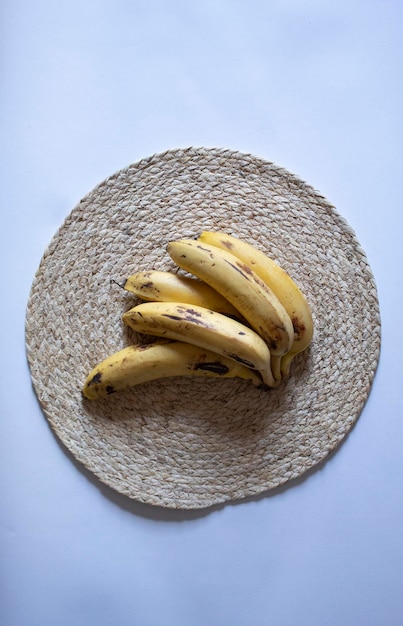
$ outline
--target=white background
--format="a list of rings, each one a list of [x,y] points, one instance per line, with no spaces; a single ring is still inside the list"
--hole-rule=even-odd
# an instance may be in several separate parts
[[[0,471],[0,624],[6,626],[399,626],[403,623],[403,555],[402,288],[402,64],[403,6],[400,0],[246,0],[97,0],[3,0],[0,10],[1,46],[1,279]],[[102,487],[66,455],[46,422],[32,391],[24,346],[25,309],[33,277],[45,249],[57,228],[79,200],[103,179],[128,164],[163,150],[191,145],[227,148],[252,153],[293,171],[325,195],[352,226],[368,258],[378,286],[383,326],[381,359],[371,394],[355,428],[335,456],[305,480],[272,496],[195,513],[166,511],[135,503]]]

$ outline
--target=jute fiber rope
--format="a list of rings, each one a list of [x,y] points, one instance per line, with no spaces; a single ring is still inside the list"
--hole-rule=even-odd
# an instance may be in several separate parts
[[[322,195],[290,172],[254,156],[226,149],[177,149],[149,157],[122,170],[101,183],[74,208],[49,245],[36,273],[27,307],[26,330],[27,352],[34,388],[49,423],[68,450],[101,481],[124,495],[142,502],[171,508],[194,509],[266,492],[302,475],[325,459],[341,443],[358,418],[369,393],[379,357],[380,343],[379,307],[374,279],[365,254],[348,224]],[[176,269],[165,250],[168,240],[196,236],[204,229],[225,231],[249,241],[278,261],[291,275],[310,301],[316,329],[310,350],[296,358],[289,380],[278,389],[266,393],[241,380],[171,378],[148,383],[97,402],[84,401],[80,393],[83,381],[96,362],[137,339],[124,328],[120,316],[136,301],[114,283],[141,269]]]

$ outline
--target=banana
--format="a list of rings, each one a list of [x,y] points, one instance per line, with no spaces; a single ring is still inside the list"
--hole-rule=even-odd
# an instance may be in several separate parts
[[[139,384],[158,379],[177,376],[196,376],[222,378],[239,378],[251,381],[255,386],[264,388],[261,379],[257,373],[237,362],[218,355],[212,352],[188,343],[174,342],[157,342],[141,345],[131,345],[106,358],[91,371],[85,381],[82,391],[85,398],[92,400],[104,398],[111,394]]]
[[[137,305],[123,314],[123,322],[136,331],[152,336],[165,337],[194,344],[236,361],[252,369],[259,371],[264,383],[272,387],[276,386],[270,367],[270,351],[263,339],[253,330],[238,321],[206,308],[182,303],[148,302]]]
[[[173,302],[182,302],[188,304],[202,306],[233,317],[239,317],[239,312],[224,298],[216,291],[204,282],[193,278],[165,271],[149,270],[151,271],[140,271],[128,277],[121,286],[126,290],[134,294],[143,300],[148,301]]]
[[[171,241],[167,247],[168,253],[178,266],[203,280],[226,298],[242,315],[256,332],[264,339],[273,355],[282,356],[290,350],[294,337],[294,329],[288,314],[274,293],[258,275],[245,263],[228,251],[202,242],[189,239],[184,239],[177,241]]]
[[[309,345],[313,336],[313,321],[310,307],[304,295],[286,271],[267,255],[250,244],[235,237],[221,232],[203,231],[197,240],[202,243],[216,246],[221,249],[228,251],[251,268],[269,287],[281,302],[292,321],[294,333],[293,343],[288,353],[281,358],[280,368],[282,376],[288,376],[291,363],[295,356],[306,349]],[[272,367],[278,373],[279,361],[273,358]]]

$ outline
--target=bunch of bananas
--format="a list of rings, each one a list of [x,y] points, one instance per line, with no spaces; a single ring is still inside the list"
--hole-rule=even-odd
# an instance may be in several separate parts
[[[122,389],[160,378],[178,376],[240,377],[263,389],[277,387],[289,374],[293,358],[308,347],[313,335],[313,322],[310,308],[304,295],[288,274],[275,262],[253,246],[240,239],[221,232],[204,231],[197,239],[182,239],[168,243],[167,251],[171,258],[187,275],[161,271],[143,271],[130,276],[122,286],[126,290],[136,295],[142,302],[123,314],[123,323],[138,332],[151,337],[148,343],[130,345],[102,361],[89,374],[83,386],[83,395],[89,399],[99,399]]]

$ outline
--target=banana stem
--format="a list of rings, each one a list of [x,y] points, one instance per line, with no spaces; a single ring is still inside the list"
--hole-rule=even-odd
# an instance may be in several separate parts
[[[113,283],[117,285],[122,289],[125,289],[124,284],[125,286],[125,283],[121,284],[114,279],[110,279],[110,284],[114,284]]]

